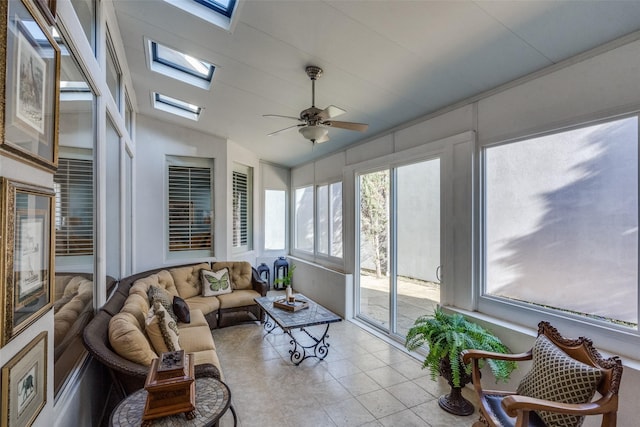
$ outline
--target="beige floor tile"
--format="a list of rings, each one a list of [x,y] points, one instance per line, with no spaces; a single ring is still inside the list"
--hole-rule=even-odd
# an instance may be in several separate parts
[[[411,408],[411,410],[428,423],[432,427],[467,427],[473,424],[477,419],[477,411],[473,414],[469,416],[457,416],[449,413],[443,410],[439,407],[437,399],[433,400],[415,407]]]
[[[406,406],[410,408],[434,399],[435,397],[413,382],[409,381],[391,386],[386,389],[389,392]]]
[[[413,412],[407,409],[403,411],[395,413],[385,417],[378,420],[384,427],[431,427],[428,423]]]
[[[324,409],[335,424],[339,427],[355,427],[376,420],[373,416],[359,401],[354,398],[351,398],[334,404],[325,406]]]
[[[381,387],[379,384],[366,374],[361,372],[361,373],[340,378],[339,381],[353,396],[356,396],[374,391],[380,389]]]
[[[362,372],[362,371],[356,364],[346,359],[341,360],[333,361],[327,364],[327,369],[331,375],[337,379],[350,375]]]
[[[360,403],[377,419],[381,418],[400,411],[407,409],[405,405],[397,399],[390,393],[383,389],[381,389],[376,391],[358,396],[357,398]]]
[[[386,363],[373,355],[374,354],[359,354],[348,357],[348,359],[355,364],[364,372],[376,369],[381,367],[386,366]]]
[[[414,360],[407,360],[399,363],[391,364],[392,367],[397,370],[406,377],[413,380],[414,379],[421,378],[429,375],[429,369],[422,369],[422,361]]]
[[[348,399],[352,397],[351,393],[337,380],[332,378],[333,379],[320,383],[314,384],[309,393],[312,396],[317,400],[320,405],[324,406]]]
[[[373,370],[367,371],[367,375],[377,382],[383,387],[388,387],[409,380],[392,367],[388,366],[384,366]]]

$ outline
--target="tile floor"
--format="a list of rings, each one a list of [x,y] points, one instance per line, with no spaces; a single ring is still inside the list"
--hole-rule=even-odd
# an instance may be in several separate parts
[[[232,401],[239,418],[239,426],[335,427],[380,426],[409,427],[413,426],[440,427],[471,426],[477,419],[477,413],[467,417],[454,416],[440,409],[436,398],[449,390],[444,380],[432,381],[418,360],[353,323],[343,321],[331,325],[329,332],[330,350],[326,360],[307,359],[298,366],[293,365],[289,360],[290,338],[277,329],[267,336],[261,325],[254,323],[243,324],[212,331],[226,381],[232,391]],[[234,424],[229,410],[222,419],[220,425],[226,427]],[[472,390],[464,389],[463,394],[476,403]]]

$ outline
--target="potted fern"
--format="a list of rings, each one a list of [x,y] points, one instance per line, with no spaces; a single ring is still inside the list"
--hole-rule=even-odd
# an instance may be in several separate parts
[[[461,391],[462,387],[471,381],[471,365],[464,366],[460,354],[464,349],[478,349],[502,353],[510,353],[509,349],[493,334],[479,325],[469,321],[463,316],[459,314],[447,314],[438,306],[432,315],[426,315],[419,317],[407,333],[405,347],[410,350],[415,350],[426,345],[429,350],[421,368],[429,368],[432,381],[440,374],[448,381],[452,392],[439,398],[439,404],[442,409],[457,415],[471,415],[474,411],[473,405],[462,396]],[[516,366],[514,361],[488,360],[488,364],[497,381],[507,381]]]

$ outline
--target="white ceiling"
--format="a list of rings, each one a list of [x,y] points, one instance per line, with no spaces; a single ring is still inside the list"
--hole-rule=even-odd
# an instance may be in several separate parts
[[[114,4],[138,103],[137,111],[142,114],[229,139],[256,153],[262,159],[290,167],[337,150],[550,65],[584,51],[640,29],[640,1],[458,1],[276,0],[241,0],[233,32],[227,32],[160,0],[115,0]],[[325,73],[316,85],[316,106],[323,108],[332,104],[348,111],[337,120],[370,123],[365,134],[339,129],[329,129],[331,140],[313,147],[295,129],[269,138],[265,135],[297,122],[275,118],[263,118],[263,113],[296,116],[311,104],[311,84],[303,69],[309,64],[321,66]],[[218,65],[212,88],[205,91],[150,71],[145,56],[145,37]],[[154,90],[205,108],[198,123],[152,109],[150,94]]]

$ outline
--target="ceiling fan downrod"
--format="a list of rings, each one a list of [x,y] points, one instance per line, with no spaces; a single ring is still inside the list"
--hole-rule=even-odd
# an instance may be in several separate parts
[[[309,78],[311,79],[312,83],[312,108],[315,107],[315,81],[322,76],[323,72],[323,71],[320,67],[311,65],[306,67],[306,72]]]

